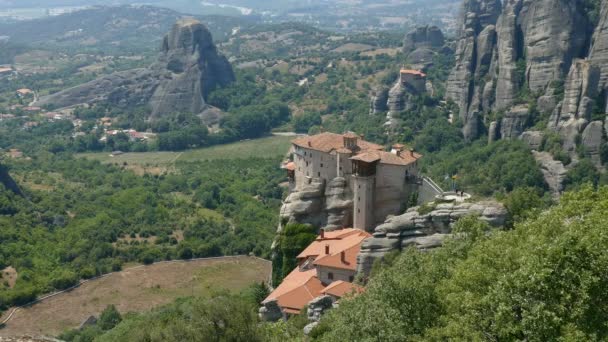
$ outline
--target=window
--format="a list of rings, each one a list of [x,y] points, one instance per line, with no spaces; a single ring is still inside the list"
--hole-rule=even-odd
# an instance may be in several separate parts
[[[318,173],[318,177],[321,177],[321,175],[319,171]]]
[[[349,282],[351,282],[351,284],[354,280],[354,276],[349,276]]]
[[[306,162],[306,166],[308,167],[309,166],[309,162]]]
[[[358,213],[360,213],[360,209],[358,209]]]
[[[358,201],[360,201],[360,195],[358,198]]]
[[[325,165],[322,163],[321,162],[320,167],[323,167]]]
[[[339,170],[342,171],[342,167],[340,165]]]
[[[332,272],[329,272],[328,274],[328,278],[329,280],[333,280],[334,278],[334,276]]]

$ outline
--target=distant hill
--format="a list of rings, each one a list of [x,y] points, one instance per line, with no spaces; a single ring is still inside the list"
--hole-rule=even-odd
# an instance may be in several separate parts
[[[44,48],[54,48],[102,51],[109,54],[119,51],[129,51],[138,52],[143,50],[158,49],[163,36],[179,18],[188,16],[172,10],[150,6],[124,6],[104,7],[100,6],[66,14],[9,24],[0,25],[0,32],[10,37],[11,42],[31,45]],[[255,18],[245,18],[214,16],[194,16],[208,27],[214,37],[219,41],[225,40],[235,28],[245,26],[255,22]]]

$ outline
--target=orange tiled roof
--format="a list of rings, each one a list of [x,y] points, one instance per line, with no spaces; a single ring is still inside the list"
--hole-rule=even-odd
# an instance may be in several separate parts
[[[325,232],[323,238],[320,236],[314,241],[303,251],[296,257],[299,259],[306,259],[310,257],[317,257],[325,253],[325,246],[329,245],[331,253],[347,248],[361,241],[370,236],[370,234],[358,229],[349,228],[345,229],[328,232]]]
[[[301,271],[299,267],[296,267],[283,281],[263,302],[264,303],[270,300],[276,299],[279,306],[284,309],[282,310],[289,309],[297,313],[309,303],[313,299],[318,297],[324,287],[321,282],[317,277],[316,269],[312,269],[305,271]]]
[[[384,164],[399,165],[408,165],[418,160],[423,156],[415,152],[406,151],[402,151],[399,155],[389,152],[383,151],[365,151],[349,159],[353,160],[357,160],[369,163],[380,160],[379,161]]]
[[[351,294],[359,294],[364,292],[365,288],[361,286],[345,281],[339,280],[340,281],[335,281],[322,290],[321,293],[324,294],[331,295],[335,297],[341,298],[345,296]]]
[[[351,270],[355,270],[356,266],[356,258],[363,240],[371,236],[368,232],[350,228],[325,233],[310,244],[298,257],[299,260],[314,258],[316,266],[319,260],[321,265],[327,265],[332,267]],[[308,270],[302,271],[300,267],[296,267],[283,281],[262,303],[276,299],[283,311],[287,313],[296,314],[312,300],[322,294],[322,290],[326,289],[317,276],[317,269],[314,267]],[[344,250],[346,264],[342,262],[341,253]],[[330,254],[325,254],[325,246],[328,245],[330,250]]]
[[[408,69],[401,69],[400,72],[402,74],[409,74],[416,75],[424,77],[426,77],[426,74],[418,70]]]
[[[285,164],[284,168],[287,170],[291,171],[295,171],[296,169],[296,164],[293,162],[288,162],[290,163]]]
[[[332,251],[330,246],[330,254],[323,254],[316,258],[314,265],[354,271],[356,270],[357,260],[357,256],[359,253],[362,241],[368,237],[364,237],[358,240],[353,239],[349,239],[342,244],[344,246],[336,246],[338,247],[336,251]],[[344,253],[344,258],[342,257],[342,253]]]
[[[344,136],[339,134],[325,132],[313,136],[309,136],[298,138],[292,141],[293,144],[300,147],[311,149],[323,152],[330,152],[334,150],[344,149]],[[385,147],[360,139],[356,142],[360,150],[383,150]]]

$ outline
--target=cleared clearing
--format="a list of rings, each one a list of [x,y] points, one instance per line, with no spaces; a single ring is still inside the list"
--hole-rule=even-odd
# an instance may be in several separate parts
[[[81,153],[76,156],[80,157],[98,160],[103,163],[114,164],[124,166],[138,174],[148,173],[153,174],[157,174],[174,171],[174,166],[177,161],[185,161],[187,162],[205,160],[234,159],[244,159],[252,157],[279,157],[285,155],[290,147],[290,141],[295,137],[283,136],[273,136],[258,139],[242,141],[234,143],[214,146],[206,148],[189,150],[182,152],[157,152],[127,153],[112,157],[109,152],[89,153]]]
[[[267,261],[251,257],[227,258],[166,263],[160,263],[127,270],[109,275],[103,278],[91,281],[71,291],[55,296],[33,306],[19,310],[0,332],[0,336],[47,335],[55,336],[67,329],[76,328],[91,315],[98,316],[107,305],[114,304],[121,313],[147,311],[159,305],[166,304],[179,297],[195,295],[205,296],[217,290],[240,291],[255,282],[267,281],[271,273],[271,264]]]

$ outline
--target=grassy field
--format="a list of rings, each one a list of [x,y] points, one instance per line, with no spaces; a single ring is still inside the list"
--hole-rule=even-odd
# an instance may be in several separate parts
[[[231,159],[255,157],[279,157],[286,154],[290,146],[290,142],[295,137],[277,136],[273,136],[264,138],[244,141],[228,144],[199,149],[189,150],[182,152],[159,152],[127,153],[113,157],[108,152],[90,153],[83,153],[76,155],[80,157],[98,160],[104,163],[110,163],[124,166],[138,174],[148,173],[155,174],[172,171],[176,162],[181,161],[189,162],[203,160]]]
[[[0,332],[0,336],[47,335],[56,335],[67,329],[76,328],[91,315],[97,316],[107,305],[114,304],[121,313],[147,311],[159,305],[168,303],[179,297],[190,296],[204,296],[221,289],[232,291],[240,291],[255,282],[268,281],[271,271],[271,263],[259,259],[248,257],[231,258],[154,264],[112,274],[106,277],[89,282],[76,289],[56,296],[27,308],[19,310]]]

